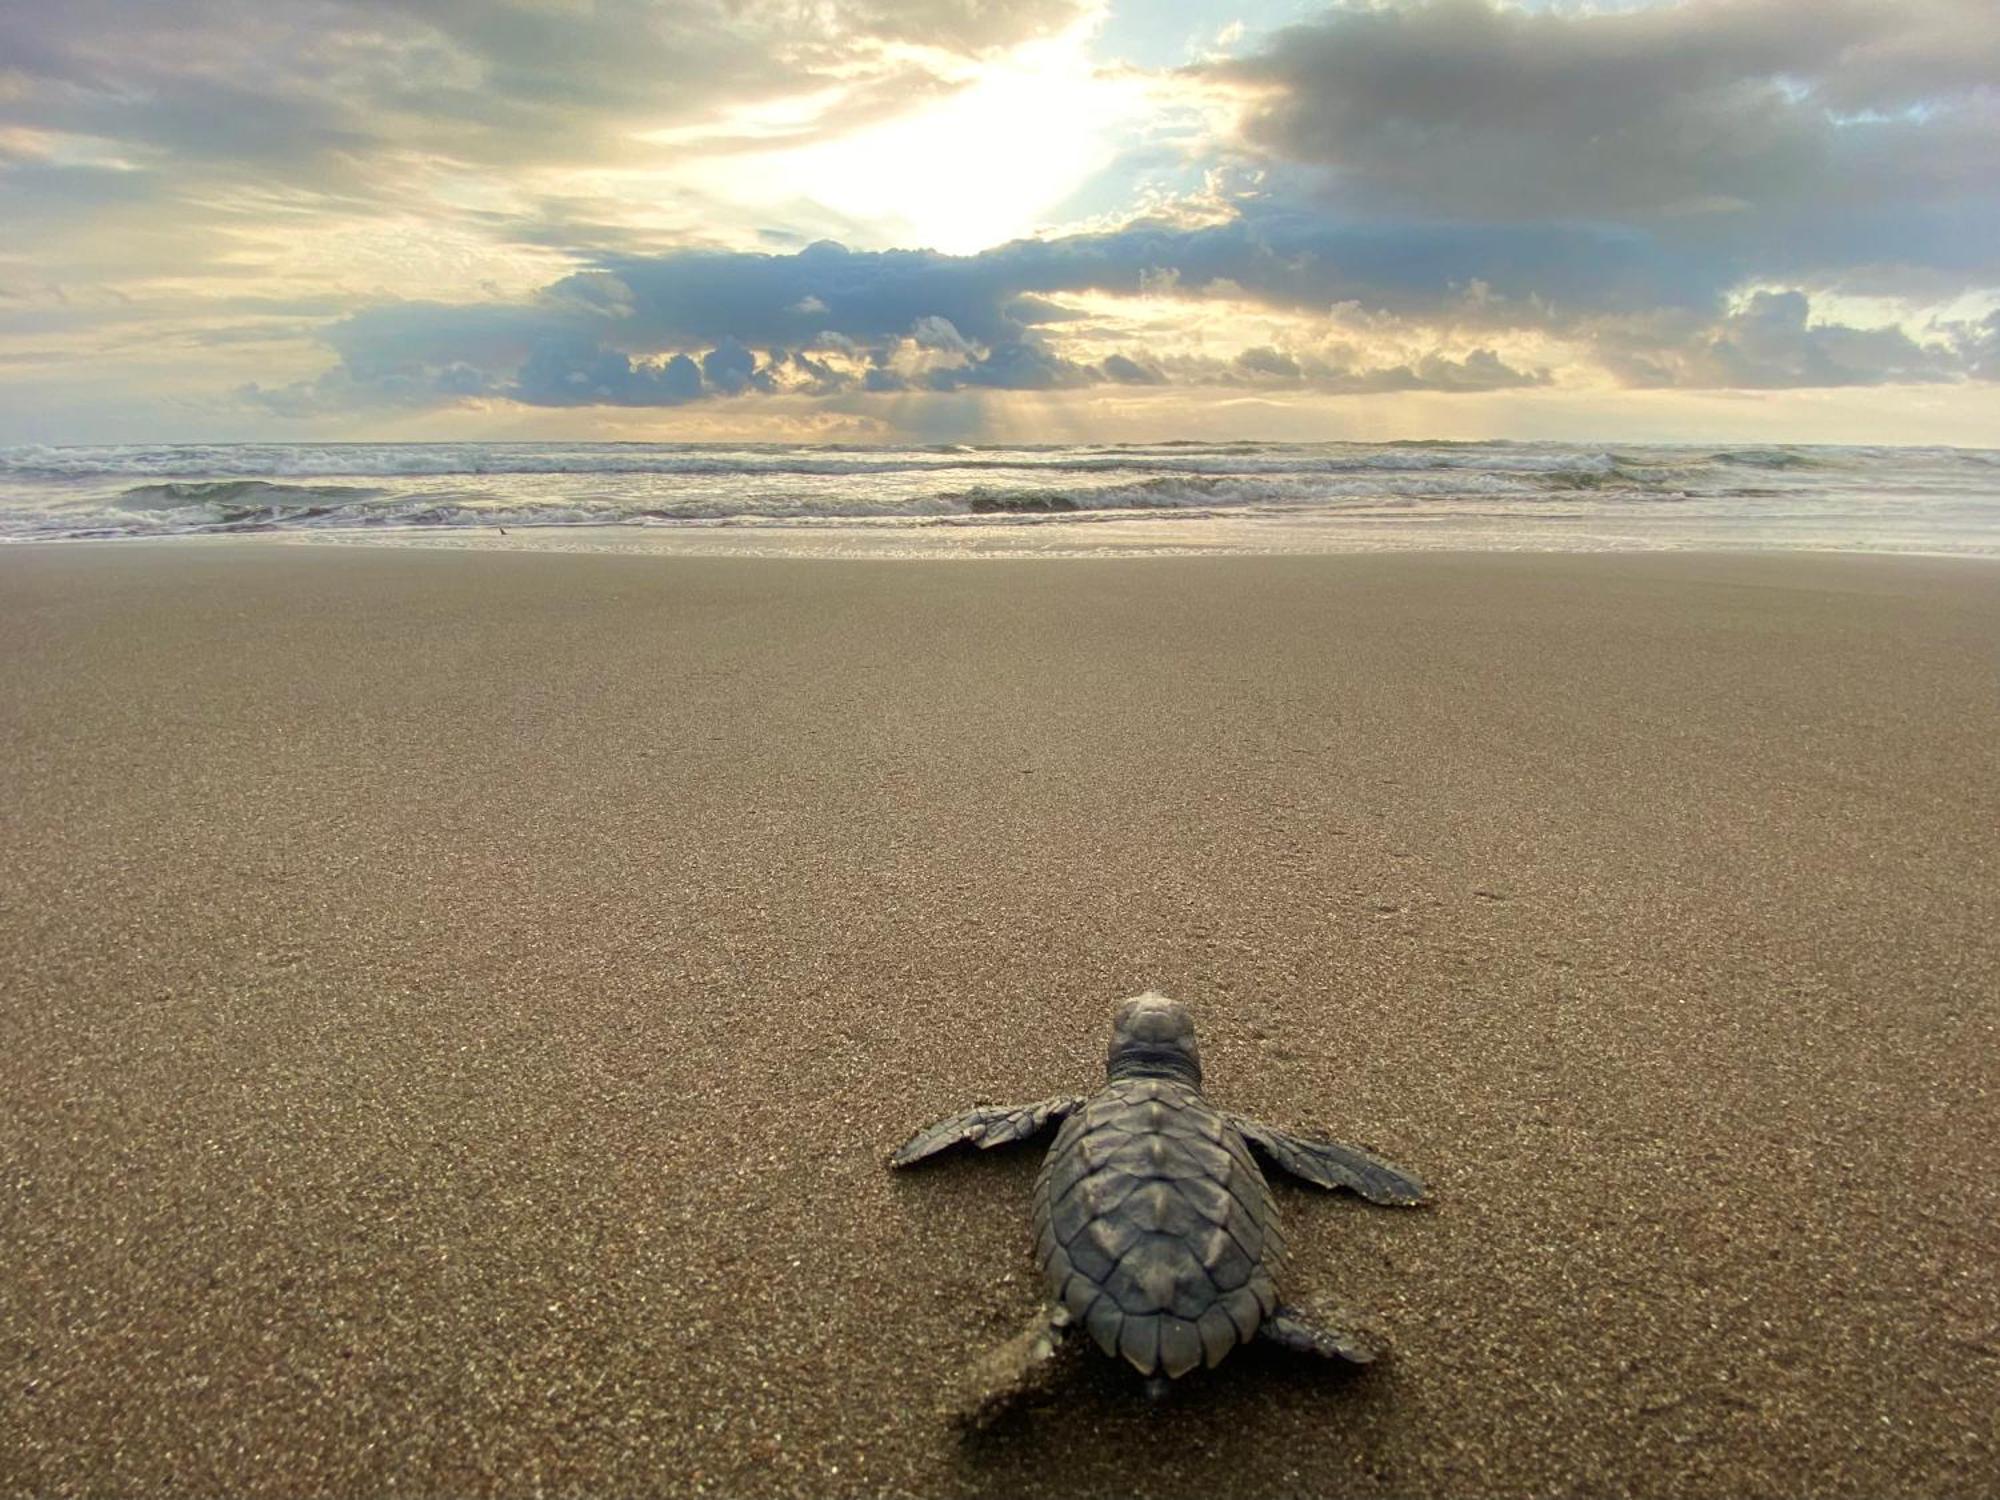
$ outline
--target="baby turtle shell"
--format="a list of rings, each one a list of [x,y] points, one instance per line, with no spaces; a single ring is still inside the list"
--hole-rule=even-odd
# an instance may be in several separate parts
[[[1035,1187],[1033,1217],[1037,1253],[1051,1301],[1033,1325],[994,1353],[1000,1388],[1032,1382],[1070,1329],[1080,1324],[1103,1351],[1130,1362],[1155,1389],[1201,1365],[1214,1366],[1239,1344],[1258,1337],[1294,1351],[1361,1364],[1376,1358],[1374,1342],[1361,1330],[1319,1325],[1280,1301],[1275,1282],[1283,1251],[1277,1212],[1258,1159],[1316,1186],[1351,1190],[1378,1204],[1411,1205],[1426,1201],[1427,1189],[1418,1177],[1357,1147],[1295,1136],[1243,1116],[1221,1113],[1205,1101],[1193,1020],[1184,1005],[1152,992],[1123,1001],[1115,1012],[1104,1087],[1092,1097],[1064,1095],[1025,1104],[979,1105],[918,1131],[891,1156],[891,1165],[903,1168],[966,1145],[984,1150],[1029,1140],[1061,1123]]]
[[[1050,1292],[1106,1354],[1126,1359],[1141,1375],[1178,1377],[1201,1364],[1216,1365],[1234,1346],[1250,1340],[1279,1303],[1273,1272],[1283,1249],[1273,1197],[1242,1136],[1189,1085],[1159,1078],[1133,1078],[1109,1085],[1064,1122],[1035,1186],[1034,1221],[1038,1257]]]

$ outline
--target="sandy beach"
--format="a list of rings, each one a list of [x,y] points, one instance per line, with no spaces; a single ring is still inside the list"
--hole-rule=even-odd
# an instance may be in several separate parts
[[[973,563],[778,561],[297,548],[222,542],[23,548],[0,555],[0,865],[0,1489],[9,1494],[1989,1495],[2000,1464],[2000,566],[1851,556],[1416,556]],[[957,1375],[1036,1306],[1027,1213],[1036,1149],[891,1176],[883,1157],[915,1127],[978,1099],[1028,1100],[1096,1085],[1112,1003],[1154,985],[1195,1007],[1212,1097],[1224,1107],[1370,1144],[1430,1178],[1436,1206],[1403,1213],[1279,1184],[1296,1301],[1371,1312],[1394,1355],[1358,1378],[1247,1350],[1154,1408],[1110,1361],[1080,1359],[1051,1404],[968,1442],[938,1412]]]

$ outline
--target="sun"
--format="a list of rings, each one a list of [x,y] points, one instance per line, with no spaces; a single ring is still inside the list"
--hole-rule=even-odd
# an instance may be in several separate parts
[[[1123,128],[1143,116],[1146,106],[1143,83],[1099,71],[1090,58],[1091,27],[1082,27],[1024,47],[986,66],[951,96],[916,112],[837,140],[762,156],[753,175],[774,199],[807,200],[875,229],[884,243],[968,254],[1046,227],[1049,213],[1116,157]]]

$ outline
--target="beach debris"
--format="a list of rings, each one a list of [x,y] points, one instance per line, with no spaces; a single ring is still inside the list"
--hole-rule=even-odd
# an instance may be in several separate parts
[[[1316,1323],[1280,1300],[1275,1278],[1284,1251],[1277,1210],[1257,1158],[1319,1187],[1351,1190],[1376,1203],[1409,1207],[1429,1200],[1420,1178],[1357,1147],[1301,1138],[1211,1106],[1201,1093],[1202,1073],[1191,1014],[1181,1003],[1152,991],[1121,1002],[1114,1013],[1105,1087],[1092,1096],[1062,1096],[1016,1106],[981,1105],[920,1130],[890,1156],[891,1167],[906,1167],[960,1146],[987,1149],[1026,1141],[1061,1125],[1035,1184],[1033,1215],[1037,1256],[1051,1300],[1024,1331],[979,1362],[960,1416],[981,1426],[1047,1379],[1054,1357],[1077,1326],[1106,1354],[1126,1360],[1159,1396],[1170,1381],[1200,1367],[1214,1367],[1236,1347],[1259,1337],[1298,1352],[1363,1365],[1378,1357],[1378,1343],[1360,1326]]]

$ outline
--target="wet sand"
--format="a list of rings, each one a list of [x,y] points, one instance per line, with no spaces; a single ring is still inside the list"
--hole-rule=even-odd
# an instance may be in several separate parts
[[[0,860],[0,1489],[33,1494],[346,1494],[1983,1495],[2000,1472],[2000,567],[1852,557],[1384,557],[875,564],[328,550],[220,543],[0,553]],[[1358,1378],[1247,1350],[1153,1409],[1108,1360],[1080,1360],[1048,1406],[965,1443],[937,1415],[944,1391],[1036,1304],[1026,1229],[1034,1150],[891,1176],[882,1158],[912,1128],[975,1099],[1033,1099],[1094,1083],[1113,1001],[1155,985],[1196,1006],[1212,1095],[1224,1107],[1369,1143],[1431,1178],[1436,1207],[1398,1212],[1280,1185],[1297,1301],[1372,1311],[1394,1357]]]

